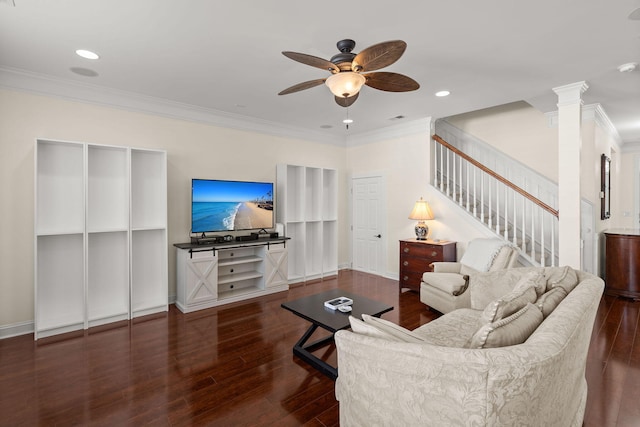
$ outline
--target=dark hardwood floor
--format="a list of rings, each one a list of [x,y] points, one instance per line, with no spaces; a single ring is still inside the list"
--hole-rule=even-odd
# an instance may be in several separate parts
[[[426,309],[415,292],[399,293],[396,281],[351,271],[343,271],[335,278],[294,286],[288,291],[261,298],[184,315],[172,305],[169,312],[102,328],[35,341],[31,334],[0,341],[0,426],[136,425],[195,425],[236,426],[246,425],[333,426],[339,425],[339,408],[334,396],[334,383],[292,355],[292,346],[309,326],[305,321],[280,307],[282,302],[337,287],[392,304],[396,309],[382,316],[412,330],[438,316]],[[585,426],[640,426],[640,344],[637,339],[640,304],[604,296],[596,320],[587,368],[589,394]],[[336,362],[335,347],[330,347],[317,353],[332,363]]]

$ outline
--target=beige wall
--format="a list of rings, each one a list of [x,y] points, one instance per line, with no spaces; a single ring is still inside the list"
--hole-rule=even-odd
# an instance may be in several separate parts
[[[555,182],[558,182],[558,133],[557,128],[548,127],[548,119],[544,114],[522,101],[446,118],[449,123],[493,146],[511,157]]]
[[[352,174],[357,175],[376,173],[382,174],[386,181],[386,200],[387,204],[386,219],[387,238],[386,255],[386,275],[390,277],[397,277],[399,258],[399,239],[415,237],[414,227],[417,221],[409,220],[408,216],[417,200],[422,196],[429,201],[427,196],[429,181],[429,146],[430,140],[427,125],[422,133],[351,147],[346,149],[346,167]],[[352,237],[349,232],[349,241]]]
[[[36,138],[160,149],[168,151],[169,295],[175,295],[175,253],[172,243],[189,241],[190,190],[191,177],[275,181],[276,163],[287,163],[338,169],[339,173],[339,235],[346,235],[347,199],[346,195],[345,148],[336,146],[217,127],[201,124],[13,91],[0,90],[0,196],[1,204],[0,237],[0,327],[33,320],[34,256],[33,214],[34,210],[34,147]],[[339,242],[339,264],[349,263],[347,242]]]

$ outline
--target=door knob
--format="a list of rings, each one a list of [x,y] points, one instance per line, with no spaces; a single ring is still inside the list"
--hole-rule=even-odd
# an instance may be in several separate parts
[[[379,235],[374,235],[373,237],[381,238],[381,234],[377,234]]]

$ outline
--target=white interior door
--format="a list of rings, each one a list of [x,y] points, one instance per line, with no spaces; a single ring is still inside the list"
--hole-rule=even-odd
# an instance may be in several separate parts
[[[385,221],[384,182],[383,176],[352,177],[353,223],[352,243],[353,253],[353,269],[379,275],[384,275],[385,267],[384,256],[386,244],[386,236],[384,227]]]

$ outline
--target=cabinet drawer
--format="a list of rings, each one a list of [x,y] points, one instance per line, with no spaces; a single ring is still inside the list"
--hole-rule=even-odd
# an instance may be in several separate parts
[[[401,255],[426,258],[433,259],[442,259],[443,250],[442,246],[431,245],[427,244],[417,244],[402,243],[401,248]]]
[[[400,275],[400,288],[404,287],[415,290],[419,290],[420,283],[422,279],[422,274],[425,272],[410,272],[402,271]]]
[[[429,266],[433,261],[431,259],[410,257],[406,256],[402,256],[400,260],[400,267],[401,271],[421,273],[432,270]]]

